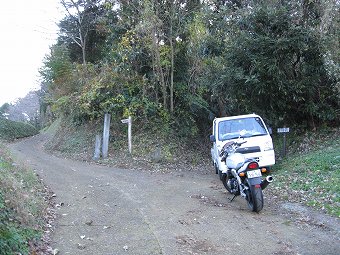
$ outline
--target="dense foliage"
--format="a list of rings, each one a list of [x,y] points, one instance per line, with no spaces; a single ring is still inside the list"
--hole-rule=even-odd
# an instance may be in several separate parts
[[[52,106],[54,113],[70,115],[78,122],[96,119],[108,112],[117,117],[133,116],[135,120],[145,122],[157,120],[178,133],[186,135],[208,130],[212,117],[257,112],[274,126],[292,125],[308,128],[325,124],[339,125],[339,83],[340,79],[339,56],[339,2],[334,0],[309,1],[305,0],[291,1],[266,0],[260,1],[229,0],[205,1],[194,0],[158,1],[153,0],[139,1],[85,1],[61,1],[68,14],[59,24],[60,34],[58,41],[51,49],[51,54],[46,57],[41,73],[43,80],[44,105]]]

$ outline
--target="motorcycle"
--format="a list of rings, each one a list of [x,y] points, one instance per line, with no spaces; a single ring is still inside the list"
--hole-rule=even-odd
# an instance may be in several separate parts
[[[246,159],[243,154],[237,152],[237,148],[248,141],[230,141],[223,145],[220,153],[221,161],[226,163],[227,170],[223,171],[221,178],[223,184],[229,193],[233,194],[234,196],[231,200],[231,202],[239,195],[246,199],[250,210],[256,212],[260,212],[263,208],[264,203],[263,198],[263,190],[273,181],[273,177],[269,175],[263,179],[262,174],[268,170],[264,168],[260,169],[257,160],[252,158]]]

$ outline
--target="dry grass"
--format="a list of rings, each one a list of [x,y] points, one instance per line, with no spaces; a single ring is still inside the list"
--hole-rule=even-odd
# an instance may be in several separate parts
[[[1,254],[26,254],[40,241],[43,236],[43,232],[46,222],[46,214],[48,206],[48,192],[35,173],[29,169],[21,166],[13,162],[9,153],[4,145],[0,143],[0,219],[1,217],[0,231],[3,238],[0,246]]]

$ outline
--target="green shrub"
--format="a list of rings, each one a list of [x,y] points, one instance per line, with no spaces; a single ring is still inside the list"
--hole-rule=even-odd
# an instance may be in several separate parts
[[[8,141],[14,140],[14,139],[32,136],[38,133],[38,131],[33,125],[26,123],[13,121],[2,118],[0,118],[0,139],[2,139]]]
[[[28,241],[35,239],[39,239],[40,235],[38,231],[29,227],[22,226],[16,218],[15,212],[12,208],[7,208],[4,197],[2,193],[0,193],[0,250],[0,254],[6,255],[15,254],[29,254],[29,248]]]

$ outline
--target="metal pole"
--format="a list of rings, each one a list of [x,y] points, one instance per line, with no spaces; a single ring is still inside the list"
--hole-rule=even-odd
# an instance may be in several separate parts
[[[128,142],[129,152],[131,155],[132,151],[132,119],[130,115],[128,118]]]
[[[286,155],[286,133],[283,133],[283,157],[287,156]]]

